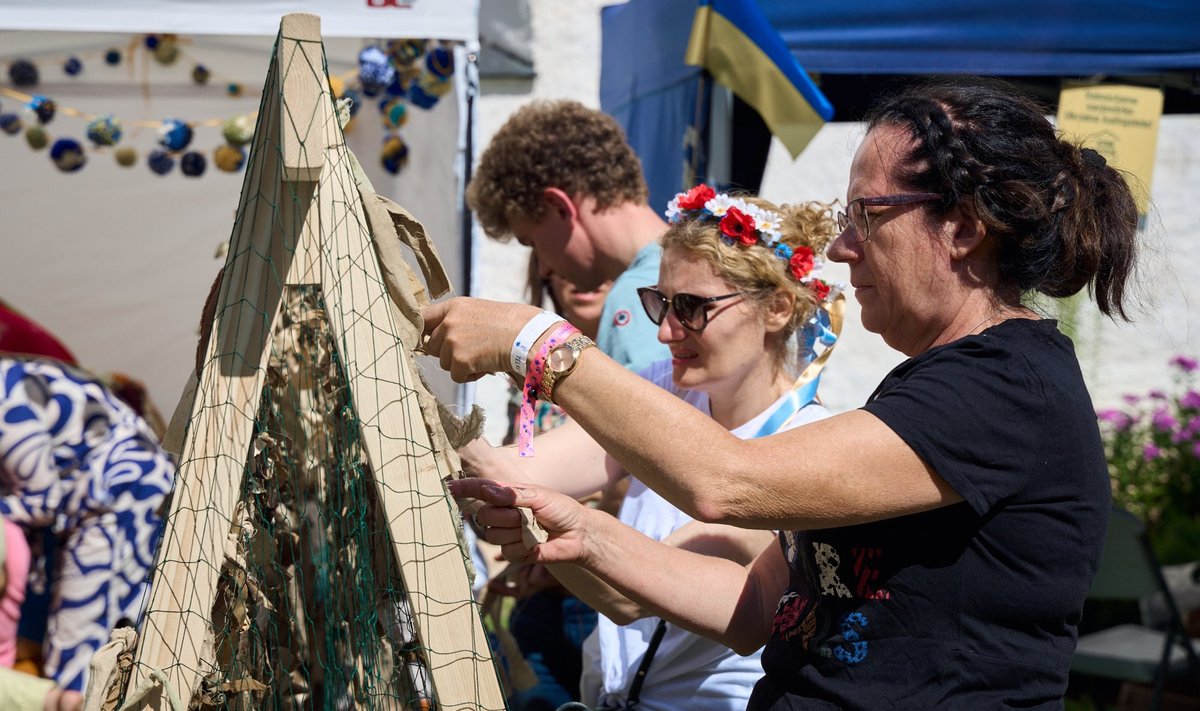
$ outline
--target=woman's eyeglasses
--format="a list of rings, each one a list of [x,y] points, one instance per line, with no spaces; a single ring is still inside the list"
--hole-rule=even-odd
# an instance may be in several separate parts
[[[936,193],[912,193],[870,197],[860,197],[850,201],[844,211],[837,211],[836,217],[839,230],[846,231],[848,227],[853,227],[857,243],[865,243],[870,238],[870,227],[868,207],[892,207],[933,201],[941,199],[943,195]]]
[[[708,304],[742,295],[738,292],[710,297],[703,297],[687,293],[678,293],[669,299],[655,287],[643,287],[636,290],[646,314],[655,325],[661,325],[670,310],[674,309],[676,317],[685,329],[698,333],[704,330],[708,323]]]

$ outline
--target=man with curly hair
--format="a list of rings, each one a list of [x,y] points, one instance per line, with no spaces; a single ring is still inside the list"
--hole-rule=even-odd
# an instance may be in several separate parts
[[[670,355],[666,347],[657,341],[657,327],[641,315],[636,289],[657,282],[661,250],[658,241],[668,226],[648,203],[648,194],[639,159],[627,142],[619,125],[612,117],[572,101],[534,102],[520,109],[502,126],[484,152],[467,191],[468,202],[488,236],[502,241],[514,236],[522,244],[533,248],[544,274],[557,273],[585,292],[596,288],[607,279],[615,280],[603,308],[596,343],[611,357],[636,372]]]

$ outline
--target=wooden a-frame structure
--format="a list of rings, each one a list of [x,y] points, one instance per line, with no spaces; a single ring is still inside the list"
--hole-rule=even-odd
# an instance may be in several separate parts
[[[439,709],[504,709],[505,703],[471,591],[458,536],[457,510],[441,480],[458,469],[457,457],[448,444],[429,395],[417,377],[412,353],[421,332],[418,306],[426,296],[410,267],[399,261],[398,234],[412,246],[432,291],[443,291],[447,281],[418,224],[405,232],[407,213],[373,193],[343,141],[327,79],[318,16],[297,14],[285,16],[264,87],[259,119],[203,366],[178,411],[188,415],[175,491],[156,566],[147,616],[143,624],[128,690],[149,687],[144,708],[167,709],[172,697],[186,705],[213,664],[211,617],[234,512],[252,444],[273,327],[286,288],[314,284],[322,289],[332,335],[347,377],[380,508],[389,526],[392,550],[400,568]]]

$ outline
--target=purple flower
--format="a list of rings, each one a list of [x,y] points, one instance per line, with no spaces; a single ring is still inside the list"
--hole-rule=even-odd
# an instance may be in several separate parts
[[[1170,359],[1169,364],[1187,373],[1191,373],[1200,368],[1200,363],[1197,359],[1182,355],[1177,355]]]
[[[1127,404],[1131,405],[1135,405],[1139,403],[1141,399],[1140,395],[1131,394],[1123,395],[1123,399]]]
[[[1175,430],[1179,425],[1178,421],[1172,416],[1166,408],[1161,408],[1154,411],[1151,421],[1152,426],[1156,429],[1163,432],[1169,432]]]
[[[1116,409],[1105,409],[1097,412],[1097,417],[1099,421],[1111,424],[1117,431],[1122,432],[1126,431],[1132,424],[1131,418],[1127,414]]]
[[[1196,409],[1200,410],[1200,392],[1189,390],[1178,400],[1178,404],[1181,408],[1192,409]]]
[[[1193,443],[1192,452],[1194,457],[1200,460],[1200,442]]]
[[[1148,396],[1152,399],[1157,400],[1165,400],[1167,396],[1163,390],[1153,389],[1148,392]]]
[[[1160,451],[1159,447],[1152,443],[1146,443],[1143,448],[1143,459],[1148,462],[1158,458]]]

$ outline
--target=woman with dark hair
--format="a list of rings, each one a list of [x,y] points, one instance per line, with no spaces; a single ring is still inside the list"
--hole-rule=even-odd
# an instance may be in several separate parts
[[[1021,301],[1033,291],[1061,297],[1089,287],[1104,314],[1126,318],[1126,288],[1136,256],[1136,208],[1126,183],[1099,155],[1061,140],[1038,106],[999,84],[942,82],[913,89],[880,105],[852,165],[841,233],[829,249],[829,258],[848,264],[865,327],[910,357],[887,376],[863,408],[765,438],[741,441],[589,350],[554,381],[554,400],[628,470],[675,505],[701,520],[782,531],[779,542],[746,567],[653,545],[559,495],[531,485],[500,487],[477,481],[452,482],[452,492],[489,502],[476,516],[509,557],[578,565],[666,619],[745,651],[763,644],[764,675],[749,703],[752,709],[841,708],[1061,708],[1081,607],[1099,561],[1109,509],[1108,471],[1092,406],[1070,340]],[[460,380],[504,369],[514,336],[533,312],[522,307],[455,299],[426,310],[427,348]],[[550,534],[547,542],[525,549],[513,506],[528,507]]]

